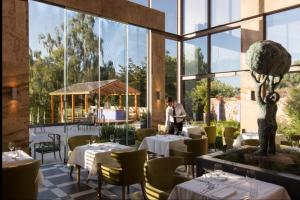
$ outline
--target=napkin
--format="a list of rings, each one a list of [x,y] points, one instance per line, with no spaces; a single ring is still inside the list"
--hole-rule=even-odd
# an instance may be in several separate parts
[[[229,187],[227,188],[225,188],[216,192],[212,194],[211,194],[214,198],[219,199],[224,199],[230,196],[235,194],[236,192],[237,191],[233,188]]]

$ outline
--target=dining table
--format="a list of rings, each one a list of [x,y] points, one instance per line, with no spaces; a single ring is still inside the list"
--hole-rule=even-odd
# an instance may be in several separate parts
[[[32,157],[22,150],[14,150],[16,151],[2,152],[2,168],[12,167],[15,166],[19,166],[25,164],[29,161],[35,160]],[[44,177],[40,169],[39,169],[37,177],[37,181],[40,188],[43,185]]]
[[[105,142],[103,143],[98,143],[88,144],[80,146],[78,146],[72,151],[70,156],[68,160],[68,165],[71,165],[84,168],[88,170],[89,171],[88,175],[87,180],[94,178],[97,176],[97,164],[100,163],[107,163],[114,162],[114,161],[110,156],[111,152],[119,152],[132,151],[136,149],[133,147],[122,145],[118,143],[112,142]],[[78,178],[78,182],[80,182],[80,171],[78,170],[79,173]]]
[[[291,199],[286,189],[282,186],[270,183],[255,179],[250,180],[245,177],[227,172],[223,172],[218,175],[212,171],[201,176],[186,182],[176,185],[171,192],[169,196],[168,200],[197,199],[207,199],[218,200],[222,199],[243,200],[249,199],[262,200],[289,200]],[[255,190],[252,188],[256,188]]]
[[[190,138],[185,136],[168,134],[155,134],[157,135],[146,137],[144,138],[141,143],[139,147],[139,149],[147,149],[147,151],[152,152],[165,157],[168,157],[170,149],[175,149],[186,150],[186,146],[184,144],[184,140],[187,139],[192,139]]]

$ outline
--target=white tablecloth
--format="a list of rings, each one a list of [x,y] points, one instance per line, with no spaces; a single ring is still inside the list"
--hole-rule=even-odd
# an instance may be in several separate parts
[[[168,157],[170,148],[181,148],[182,151],[185,146],[183,141],[186,139],[191,139],[188,137],[176,135],[171,135],[167,134],[169,135],[158,135],[147,137],[144,138],[140,146],[139,145],[139,149],[146,149],[151,152],[156,153],[163,156]]]
[[[182,130],[182,134],[185,136],[189,137],[190,132],[191,133],[196,134],[201,134],[201,130],[202,132],[203,130],[201,126],[196,126],[188,125],[186,126],[187,125],[183,126]]]
[[[89,145],[85,145],[76,147],[72,152],[68,161],[68,164],[73,165],[78,165],[89,170],[89,172],[88,179],[93,178],[92,177],[97,175],[97,163],[102,162],[100,163],[104,163],[110,160],[110,154],[111,152],[128,151],[134,150],[134,148],[116,143],[108,142],[104,142],[106,143],[96,143]]]
[[[233,147],[238,147],[242,146],[242,144],[243,140],[250,139],[259,139],[258,133],[256,132],[245,132],[247,133],[242,133],[234,140]],[[283,141],[286,141],[286,139],[284,135],[282,134],[276,134],[275,141],[276,144],[280,144],[282,140]]]
[[[168,200],[197,199],[235,199],[237,200],[244,199],[243,197],[249,196],[250,186],[249,182],[246,181],[245,177],[244,177],[229,173],[224,173],[228,180],[217,180],[214,178],[209,177],[205,179],[204,176],[179,184],[175,186],[170,195]],[[284,187],[277,185],[257,180],[255,180],[258,189],[257,198],[255,199],[272,200],[290,200],[289,194]],[[212,189],[208,189],[208,184],[204,181],[209,181],[215,187]]]
[[[31,160],[35,160],[25,152],[21,150],[16,150],[18,151],[6,152],[2,152],[2,168],[4,168],[8,167],[21,165],[26,163]],[[38,185],[41,187],[43,185],[43,181],[44,179],[43,175],[40,170],[39,170],[37,178],[38,180]]]

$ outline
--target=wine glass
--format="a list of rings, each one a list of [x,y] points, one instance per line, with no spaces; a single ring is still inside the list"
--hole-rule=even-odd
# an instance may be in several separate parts
[[[249,194],[250,194],[249,196],[251,200],[256,198],[258,194],[258,187],[256,181],[256,175],[254,170],[252,170],[248,169],[246,172],[246,181],[248,182],[249,186]]]
[[[116,137],[116,139],[115,139],[118,144],[120,144],[121,139],[119,138],[121,137]]]
[[[86,143],[88,144],[89,147],[91,143],[91,140],[89,139],[87,141],[86,139]]]
[[[91,136],[91,141],[93,145],[96,141],[96,136],[92,135],[94,136]]]
[[[15,148],[15,143],[13,142],[9,142],[8,145],[9,150],[12,152]]]
[[[110,137],[110,142],[114,142],[114,138],[115,139],[113,134],[111,134]]]
[[[222,173],[222,165],[218,163],[215,163],[214,166],[214,173],[218,178]]]

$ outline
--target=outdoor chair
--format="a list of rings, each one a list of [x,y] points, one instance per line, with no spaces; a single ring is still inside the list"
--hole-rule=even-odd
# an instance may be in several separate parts
[[[42,157],[42,163],[43,165],[44,154],[49,153],[54,153],[54,157],[56,161],[56,153],[58,150],[59,154],[60,160],[62,160],[60,150],[61,152],[61,141],[60,137],[62,137],[58,134],[56,134],[50,133],[52,134],[48,134],[48,136],[51,140],[51,141],[35,143],[34,146],[34,159],[36,159],[36,153],[40,153]]]
[[[216,126],[207,126],[205,127],[204,128],[204,129],[206,133],[208,140],[208,144],[209,146],[212,145],[214,146],[216,152],[216,143],[215,145],[216,141]]]
[[[143,150],[139,150],[127,152],[111,152],[111,156],[115,162],[105,163],[98,163],[98,196],[100,200],[101,194],[102,183],[105,182],[113,185],[122,186],[122,199],[125,200],[125,188],[127,185],[127,191],[129,194],[129,186],[133,184],[140,183],[142,191],[145,197],[144,188],[144,166],[146,159],[146,155],[147,153],[145,149],[141,149]]]
[[[299,146],[300,136],[300,135],[296,134],[297,135],[292,135],[291,137],[292,145],[298,147]]]
[[[225,149],[232,148],[233,148],[234,138],[235,140],[235,134],[238,130],[237,128],[231,127],[224,127],[223,133],[222,135],[223,147],[225,147]]]
[[[187,149],[187,151],[180,151],[177,149],[170,149],[170,156],[181,157],[184,159],[184,165],[190,165],[192,168],[192,174],[193,178],[195,177],[194,168],[194,167],[196,164],[196,158],[199,156],[204,155],[208,153],[208,140],[205,136],[205,138],[197,139],[190,139],[184,140],[184,144],[186,145]]]
[[[38,160],[33,160],[20,165],[2,168],[2,184],[3,182],[2,189],[2,199],[8,200],[27,199],[33,200],[37,199],[38,193],[38,178],[37,178],[40,165],[40,161]]]
[[[151,200],[167,200],[169,195],[172,190],[174,186],[183,182],[190,180],[189,178],[174,174],[177,167],[184,164],[183,158],[177,157],[165,157],[163,158],[156,158],[148,161],[146,165],[144,170],[146,183],[145,187],[146,199]]]

